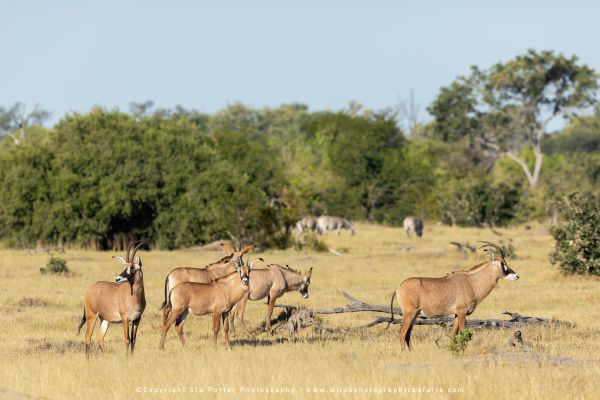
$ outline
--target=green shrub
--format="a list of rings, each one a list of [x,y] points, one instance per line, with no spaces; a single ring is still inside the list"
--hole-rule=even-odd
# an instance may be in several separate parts
[[[554,250],[550,253],[550,259],[553,264],[558,264],[563,271],[570,273],[600,275],[600,197],[588,192],[581,194],[574,192],[559,200],[557,204],[560,216],[560,223],[551,229],[551,233],[556,242]]]
[[[298,248],[306,248],[318,252],[327,252],[329,248],[319,237],[316,233],[312,232],[307,232],[297,241],[296,246]]]
[[[458,356],[463,355],[469,343],[472,339],[473,334],[471,330],[466,329],[456,335],[450,335],[450,342],[448,345],[448,349],[453,355]]]
[[[444,223],[453,225],[470,226],[479,226],[485,223],[502,226],[512,221],[517,214],[520,204],[522,189],[520,183],[503,183],[495,184],[485,177],[474,177],[461,182],[451,190],[448,196],[440,205],[440,212]]]
[[[67,266],[67,260],[57,257],[51,256],[45,268],[40,268],[40,272],[43,274],[49,273],[54,274],[66,274],[70,272]]]

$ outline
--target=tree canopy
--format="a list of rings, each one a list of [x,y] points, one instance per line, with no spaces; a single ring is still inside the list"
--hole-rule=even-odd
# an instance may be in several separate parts
[[[340,111],[311,111],[305,104],[285,104],[275,108],[253,108],[236,102],[211,115],[177,106],[173,109],[156,108],[152,101],[131,103],[129,112],[97,107],[86,113],[65,115],[52,129],[39,126],[49,114],[38,107],[30,109],[21,104],[0,109],[0,182],[0,240],[12,246],[29,246],[41,243],[119,249],[132,239],[145,238],[154,247],[169,249],[193,245],[233,236],[267,246],[286,247],[293,242],[292,227],[302,216],[326,214],[398,226],[407,214],[467,226],[499,225],[552,216],[563,195],[577,189],[598,193],[600,186],[600,120],[598,108],[593,115],[574,115],[595,102],[597,74],[578,60],[549,52],[531,51],[485,70],[475,67],[443,88],[428,109],[434,119],[428,123],[410,125],[417,131],[407,138],[401,127],[403,117],[390,110],[369,110],[354,102]],[[561,133],[546,133],[548,121],[563,115],[571,121]],[[539,174],[544,158],[544,175]]]

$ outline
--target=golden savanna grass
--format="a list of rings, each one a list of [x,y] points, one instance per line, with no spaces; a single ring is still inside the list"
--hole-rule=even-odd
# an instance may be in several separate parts
[[[286,294],[279,303],[322,308],[346,303],[337,291],[343,290],[372,304],[388,304],[393,291],[404,278],[417,275],[440,276],[449,271],[467,268],[484,259],[482,253],[464,260],[448,242],[511,239],[518,256],[509,263],[522,278],[515,282],[502,281],[470,318],[499,318],[505,309],[526,315],[560,319],[574,323],[574,327],[522,327],[524,341],[542,356],[535,358],[506,345],[514,330],[477,330],[463,357],[454,357],[447,349],[447,328],[416,326],[413,332],[413,352],[401,351],[397,334],[398,324],[386,331],[384,324],[371,328],[358,328],[378,316],[372,312],[322,316],[320,323],[330,330],[320,334],[309,328],[293,336],[282,331],[270,337],[263,333],[239,332],[230,351],[223,347],[221,336],[216,350],[211,344],[209,317],[189,317],[186,324],[189,346],[183,349],[173,329],[169,333],[164,353],[158,350],[161,324],[158,308],[162,300],[164,276],[173,265],[203,265],[216,259],[222,254],[195,250],[143,252],[147,305],[140,328],[135,356],[125,357],[121,327],[113,324],[108,332],[105,353],[95,351],[87,361],[82,346],[83,337],[74,335],[81,316],[83,295],[87,287],[98,280],[112,280],[120,266],[109,258],[114,253],[70,250],[65,254],[72,276],[41,275],[38,269],[48,261],[45,254],[30,255],[18,250],[0,250],[0,327],[0,396],[19,398],[82,399],[138,398],[151,399],[176,398],[343,398],[346,394],[329,392],[331,388],[368,388],[443,389],[444,393],[354,394],[354,398],[564,398],[599,398],[600,388],[600,279],[561,275],[547,258],[554,243],[543,225],[502,230],[502,238],[487,230],[426,226],[423,240],[407,239],[401,229],[359,224],[356,236],[326,234],[325,241],[333,248],[348,250],[343,256],[292,250],[262,253],[267,262],[277,262],[299,268],[314,267],[310,299],[303,301],[298,293]],[[251,329],[264,319],[266,306],[260,302],[249,302],[246,318]],[[295,392],[288,394],[239,393],[239,388],[286,388]],[[233,388],[235,393],[211,393],[209,388]],[[308,394],[306,388],[318,388],[324,393]],[[559,357],[570,357],[571,363],[558,363]],[[450,395],[448,388],[455,388],[462,392]],[[142,393],[146,390],[167,390],[160,393]],[[205,393],[190,393],[193,387]]]

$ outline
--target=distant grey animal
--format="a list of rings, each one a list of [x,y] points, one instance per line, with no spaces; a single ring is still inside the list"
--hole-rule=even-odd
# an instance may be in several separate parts
[[[412,234],[416,234],[417,237],[421,238],[423,233],[423,224],[422,220],[416,217],[412,216],[407,216],[403,222],[403,226],[406,233],[409,238]]]
[[[300,235],[306,230],[313,231],[315,231],[317,227],[317,217],[311,216],[306,216],[296,223],[296,228],[298,232],[299,236]]]
[[[324,215],[317,218],[317,224],[316,228],[317,232],[321,235],[330,230],[336,230],[337,235],[341,235],[340,234],[341,229],[347,229],[351,235],[355,235],[355,230],[353,225],[348,219],[332,216]]]

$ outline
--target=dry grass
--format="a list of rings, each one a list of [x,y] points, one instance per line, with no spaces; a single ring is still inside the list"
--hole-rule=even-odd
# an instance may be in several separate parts
[[[501,357],[512,330],[477,331],[463,358],[454,358],[447,349],[447,332],[441,327],[414,327],[412,352],[401,351],[397,335],[398,326],[386,331],[382,325],[369,329],[352,329],[371,321],[374,315],[363,313],[328,316],[321,321],[325,327],[336,328],[335,333],[318,334],[309,329],[292,336],[241,333],[233,342],[233,349],[213,348],[209,339],[209,318],[190,317],[186,325],[190,346],[182,348],[174,331],[169,332],[165,353],[158,350],[160,323],[158,307],[162,300],[164,275],[174,264],[204,265],[221,254],[192,251],[143,253],[148,306],[141,323],[135,357],[125,357],[119,325],[109,328],[106,353],[95,352],[88,362],[83,353],[82,338],[74,335],[81,314],[83,292],[96,280],[111,280],[120,268],[109,258],[113,253],[70,251],[64,255],[73,274],[66,276],[40,275],[39,268],[47,262],[47,255],[29,255],[21,251],[0,250],[0,322],[3,329],[0,338],[0,398],[202,398],[343,398],[343,393],[329,393],[330,388],[442,388],[459,388],[465,392],[457,394],[410,393],[404,397],[521,398],[597,398],[600,375],[600,307],[600,279],[562,276],[547,261],[552,242],[543,226],[502,230],[503,238],[512,237],[518,258],[509,263],[522,277],[518,282],[503,281],[473,314],[472,318],[499,317],[504,310],[574,322],[575,328],[533,327],[522,329],[525,342],[544,355],[534,359],[516,352],[514,357]],[[442,276],[447,271],[471,266],[484,256],[471,256],[465,261],[447,242],[452,241],[499,240],[488,230],[426,226],[424,240],[408,240],[400,229],[359,224],[356,237],[328,235],[325,240],[332,247],[349,249],[342,258],[330,254],[289,251],[274,251],[263,254],[266,260],[298,267],[314,266],[310,300],[302,300],[298,293],[287,294],[280,302],[318,307],[343,304],[344,300],[335,291],[340,288],[370,303],[387,304],[394,288],[406,277],[414,275]],[[294,389],[295,393],[279,395],[239,393],[239,386]],[[260,324],[266,307],[257,302],[248,304],[247,319],[252,326]],[[139,387],[186,391],[182,393],[137,393]],[[209,388],[234,388],[237,393],[221,394],[208,393]],[[554,362],[552,356],[567,356],[575,361],[564,366]],[[325,390],[320,394],[306,394],[306,387]],[[355,398],[388,397],[393,395],[364,394]],[[189,393],[195,388],[205,393]]]

